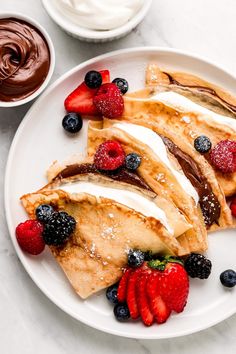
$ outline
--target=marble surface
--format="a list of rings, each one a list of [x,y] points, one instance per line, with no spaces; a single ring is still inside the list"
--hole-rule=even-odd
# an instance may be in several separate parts
[[[212,328],[196,334],[176,339],[153,341],[134,340],[120,338],[105,334],[90,328],[74,320],[60,310],[46,298],[27,275],[17,257],[10,241],[4,214],[3,195],[4,170],[11,141],[18,126],[31,104],[29,104],[22,107],[11,109],[0,109],[0,181],[1,185],[0,232],[0,353],[5,354],[40,354],[45,352],[53,354],[73,353],[94,354],[132,353],[143,354],[153,353],[188,354],[220,353],[224,350],[229,354],[236,353],[235,333],[236,329],[236,315]],[[55,45],[56,55],[56,67],[52,82],[69,69],[87,59],[112,50],[138,46],[157,46],[174,47],[191,51],[215,61],[236,75],[236,52],[234,48],[236,33],[236,5],[235,0],[200,0],[196,1],[182,0],[154,0],[151,10],[141,25],[125,38],[107,44],[91,44],[83,43],[70,37],[57,27],[48,16],[42,6],[40,0],[0,0],[0,11],[18,11],[37,19],[49,32]]]

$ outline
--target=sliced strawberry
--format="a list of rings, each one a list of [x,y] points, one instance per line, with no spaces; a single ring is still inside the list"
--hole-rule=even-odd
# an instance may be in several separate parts
[[[156,321],[160,324],[166,322],[169,317],[171,313],[171,311],[167,306],[161,297],[158,293],[158,286],[159,276],[158,272],[154,272],[150,277],[147,286],[147,292],[149,300],[149,304],[152,312],[155,317]]]
[[[127,303],[130,313],[131,318],[133,319],[137,319],[139,316],[139,311],[137,302],[136,289],[136,285],[138,277],[139,277],[140,271],[139,269],[138,269],[130,273],[127,289],[127,294],[126,299]]]
[[[178,313],[182,312],[187,302],[188,295],[189,291],[189,279],[187,274],[183,266],[179,264],[175,263],[168,263],[164,271],[160,275],[158,283],[158,292],[161,296],[164,301],[170,309]]]
[[[68,112],[73,112],[78,113],[82,115],[98,115],[99,113],[96,108],[93,102],[93,99],[98,90],[98,89],[89,89],[83,81],[75,90],[71,92],[65,100],[64,104],[65,108]],[[102,76],[102,82],[103,84],[111,82],[110,81],[110,74],[108,70],[102,70],[100,72]]]
[[[126,269],[119,283],[117,294],[118,301],[122,303],[123,302],[125,302],[127,293],[127,288],[128,282],[130,275],[130,274],[132,270],[133,269],[129,268],[127,269]]]
[[[140,276],[137,281],[137,287],[136,285],[137,295],[136,294],[137,298],[139,312],[141,316],[143,322],[146,326],[150,326],[152,325],[154,321],[154,317],[149,306],[149,303],[146,289],[148,281],[149,275],[144,275]]]

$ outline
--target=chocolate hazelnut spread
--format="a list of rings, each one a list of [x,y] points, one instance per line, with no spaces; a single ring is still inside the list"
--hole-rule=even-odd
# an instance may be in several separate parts
[[[138,187],[147,190],[152,191],[152,190],[139,175],[135,173],[130,171],[125,168],[121,168],[115,171],[110,172],[97,170],[95,166],[92,164],[86,163],[82,163],[84,164],[76,164],[70,165],[68,166],[59,173],[54,179],[54,180],[58,178],[68,178],[76,175],[92,173],[95,174],[101,174],[114,180],[127,183]]]
[[[185,153],[179,148],[169,139],[165,137],[161,136],[163,141],[167,147],[170,152],[175,156],[179,163],[184,173],[189,180],[197,191],[199,196],[199,202],[202,212],[206,226],[210,227],[214,223],[218,224],[219,219],[221,211],[221,207],[217,198],[213,192],[211,187],[204,175],[203,176],[198,166],[194,160],[190,156]]]
[[[49,70],[50,62],[50,52],[46,40],[40,31],[31,24],[15,18],[4,18],[0,20],[0,101],[10,102],[11,101],[17,101],[26,98],[37,90],[42,84],[46,78]]]
[[[199,92],[200,93],[204,93],[209,95],[214,98],[217,98],[220,104],[224,107],[230,111],[234,113],[234,117],[235,119],[236,109],[236,105],[234,105],[230,103],[218,94],[214,88],[198,85],[185,84],[181,83],[174,78],[173,79],[172,75],[166,72],[164,72],[165,76],[166,74],[169,80],[169,84],[174,86],[191,90],[195,90]],[[217,102],[213,103],[216,104],[216,103]]]

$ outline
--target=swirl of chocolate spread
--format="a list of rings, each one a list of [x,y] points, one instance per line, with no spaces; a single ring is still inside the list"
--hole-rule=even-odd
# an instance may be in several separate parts
[[[44,37],[40,31],[32,25],[24,21],[14,18],[4,18],[0,20],[0,101],[8,102],[21,100],[27,97],[36,91],[42,84],[46,78],[49,70],[50,62],[50,54],[46,39]]]

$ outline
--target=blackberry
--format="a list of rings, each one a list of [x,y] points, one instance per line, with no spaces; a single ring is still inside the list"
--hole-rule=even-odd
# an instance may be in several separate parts
[[[128,91],[129,87],[127,80],[122,78],[115,78],[112,82],[112,83],[116,84],[117,88],[118,87],[122,94],[124,94]]]
[[[184,266],[186,271],[190,277],[194,278],[207,279],[209,276],[211,272],[212,265],[211,261],[204,256],[200,254],[192,253],[185,261]]]
[[[140,166],[142,158],[141,160],[141,158],[138,154],[134,153],[131,153],[126,156],[125,165],[126,163],[126,168],[130,170],[135,170]]]
[[[126,303],[120,304],[119,302],[114,308],[114,314],[117,320],[120,321],[124,321],[129,319],[130,318],[130,314],[129,309]]]
[[[230,269],[229,269],[227,270],[226,270],[220,274],[220,280],[223,286],[231,288],[235,286],[236,284],[236,272],[234,270]]]
[[[141,266],[143,264],[145,256],[143,252],[139,250],[130,250],[128,254],[128,266],[132,268],[137,268]]]
[[[68,132],[73,134],[78,132],[82,129],[83,123],[81,116],[79,114],[71,112],[72,113],[69,113],[63,118],[62,123],[63,128]]]
[[[118,303],[117,294],[118,287],[118,283],[113,285],[108,288],[107,288],[106,292],[106,296],[108,300],[109,301],[113,304],[117,304]]]
[[[86,85],[91,89],[95,89],[99,88],[102,84],[102,74],[97,71],[92,70],[92,71],[87,72],[87,73],[84,80]]]
[[[42,204],[37,207],[35,212],[37,220],[42,222],[44,223],[48,222],[47,221],[54,211],[53,207],[50,205],[46,204]]]
[[[203,135],[199,136],[194,140],[194,146],[197,151],[201,153],[206,153],[211,149],[212,145],[212,144],[209,138]]]
[[[69,237],[73,232],[74,231],[76,226],[76,222],[74,218],[66,213],[67,212],[54,212],[50,217],[45,225],[44,230],[42,235],[45,242],[48,245],[60,246],[61,245],[66,241],[67,241]]]

